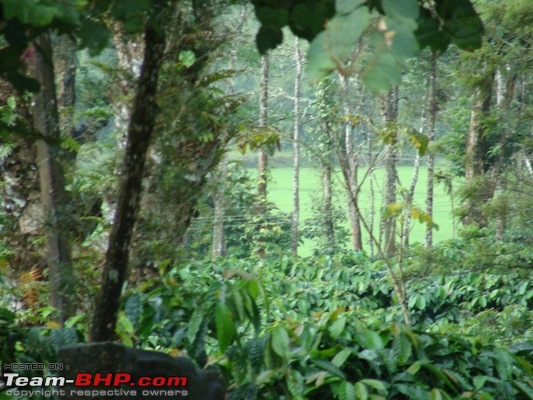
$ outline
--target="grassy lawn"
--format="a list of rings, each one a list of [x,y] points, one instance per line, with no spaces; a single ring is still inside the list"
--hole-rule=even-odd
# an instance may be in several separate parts
[[[292,212],[292,184],[293,178],[292,167],[272,167],[271,172],[271,181],[269,187],[269,200],[273,201],[282,211]],[[301,168],[300,173],[300,183],[301,221],[313,216],[311,205],[320,198],[321,194],[319,170],[312,168]],[[451,238],[453,232],[452,228],[451,201],[441,184],[435,188],[434,203],[434,222],[439,225],[439,230],[434,232],[434,241],[438,241]],[[427,169],[423,165],[420,169],[419,177],[415,192],[414,205],[425,211],[425,203],[427,176]],[[362,191],[360,195],[360,208],[365,219],[370,220],[370,181],[368,176],[362,187]],[[384,169],[377,169],[375,173],[374,188],[376,196],[376,212],[380,212],[384,178]],[[336,186],[336,203],[341,205],[347,211],[347,202],[342,183],[342,176],[339,171],[335,176]],[[407,189],[410,185],[413,173],[413,166],[398,166],[398,174],[403,188]],[[415,221],[410,237],[410,243],[424,242],[425,226]],[[304,256],[310,254],[313,244],[306,241],[301,247],[299,252]],[[368,242],[368,235],[364,235],[365,244]],[[365,171],[361,169],[359,177],[363,176]],[[347,217],[346,218],[346,228],[350,225]],[[377,235],[377,222],[376,220],[375,231]],[[255,170],[250,170],[251,174],[255,174]],[[398,196],[398,202],[403,201]]]

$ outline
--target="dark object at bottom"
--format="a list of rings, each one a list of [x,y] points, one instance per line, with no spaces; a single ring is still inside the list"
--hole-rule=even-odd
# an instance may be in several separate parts
[[[74,384],[59,388],[58,400],[114,400],[139,399],[166,400],[173,399],[196,400],[225,400],[226,389],[216,370],[198,370],[188,358],[174,358],[164,353],[130,348],[118,344],[107,343],[94,343],[63,348],[58,351],[59,363],[63,363],[63,370],[58,372],[58,376],[73,380]]]

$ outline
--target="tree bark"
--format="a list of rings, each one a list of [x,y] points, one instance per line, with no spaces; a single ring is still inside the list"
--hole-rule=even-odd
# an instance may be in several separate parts
[[[226,202],[225,194],[227,169],[227,158],[224,156],[220,164],[215,178],[217,187],[215,195],[214,204],[213,238],[212,245],[212,257],[218,257],[226,255],[226,248],[224,230],[225,204]]]
[[[385,174],[385,194],[384,199],[385,207],[396,202],[396,188],[397,174],[396,170],[397,158],[397,151],[394,143],[386,145]],[[386,129],[393,130],[393,135],[396,136],[398,109],[398,87],[394,86],[390,92],[381,99],[381,108],[383,120]],[[382,220],[385,255],[389,256],[394,256],[396,249],[396,223],[395,218],[389,217]]]
[[[156,30],[148,23],[145,33],[144,58],[140,73],[139,81],[128,129],[126,150],[123,176],[118,195],[118,202],[103,270],[103,282],[99,298],[96,304],[96,310],[90,334],[90,340],[95,342],[102,341],[112,341],[115,337],[115,329],[123,284],[126,279],[130,243],[141,196],[143,174],[147,152],[156,119],[157,109],[156,97],[159,73],[162,64],[165,45],[165,38],[161,29]]]
[[[49,33],[44,33],[35,40],[37,50],[35,54],[34,77],[40,82],[41,90],[34,96],[33,117],[35,129],[46,137],[47,141],[39,140],[37,144],[37,156],[36,160],[39,167],[39,174],[44,220],[45,225],[47,264],[49,271],[51,305],[59,310],[59,322],[64,323],[74,312],[74,304],[72,296],[74,292],[74,277],[71,258],[71,252],[68,234],[69,219],[67,213],[67,203],[64,186],[65,182],[63,167],[60,160],[60,134],[58,108],[55,88],[52,45]]]
[[[476,178],[481,177],[484,173],[488,171],[488,165],[486,152],[490,145],[484,135],[484,130],[483,121],[490,109],[494,79],[494,73],[488,72],[482,81],[475,87],[472,102],[470,125],[468,133],[465,154],[465,176],[467,183],[473,184]],[[472,224],[482,228],[488,224],[482,212],[480,206],[491,198],[494,190],[494,184],[486,185],[473,197],[466,199],[466,214],[463,219],[463,224],[467,225]]]
[[[268,99],[269,77],[269,54],[264,54],[261,59],[261,78],[260,87],[259,110],[259,129],[266,129],[268,122]],[[268,160],[268,156],[265,150],[261,149],[259,154],[258,167],[258,186],[257,190],[259,205],[259,209],[262,209],[267,199],[267,180]]]
[[[429,109],[428,132],[428,147],[435,141],[435,127],[438,110],[438,105],[436,96],[437,74],[437,54],[432,52],[431,56],[429,76],[429,86],[428,93]],[[432,220],[434,216],[433,212],[434,198],[434,186],[435,164],[435,155],[430,147],[427,162],[427,181],[426,204],[426,212]],[[425,248],[431,248],[433,244],[433,228],[427,225],[425,235]]]
[[[300,141],[301,120],[302,118],[300,105],[301,97],[302,67],[302,58],[303,58],[298,37],[295,40],[295,56],[296,70],[294,86],[294,117],[293,140],[293,209],[291,227],[291,250],[293,255],[297,256],[298,251],[299,235],[300,201],[299,193],[300,153]]]
[[[350,181],[346,182],[346,186],[349,217],[351,229],[352,248],[358,251],[362,250],[362,235],[361,230],[360,217],[357,211],[359,198],[358,181],[358,162],[357,155],[354,150],[353,124],[350,120],[352,117],[349,102],[350,95],[348,85],[348,78],[341,74],[340,77],[342,93],[342,101],[343,111],[345,119],[344,124],[344,153],[342,156],[344,159],[342,163],[348,170],[346,176],[348,176]]]
[[[326,163],[323,167],[322,186],[323,184],[324,217],[325,229],[325,233],[328,250],[331,254],[336,249],[335,230],[333,212],[333,196],[332,173],[332,168],[331,163]]]

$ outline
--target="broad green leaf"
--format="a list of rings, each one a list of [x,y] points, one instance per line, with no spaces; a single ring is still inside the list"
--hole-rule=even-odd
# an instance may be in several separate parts
[[[349,383],[351,382],[343,381],[339,386],[338,392],[338,396],[339,400],[355,400],[359,397],[357,396],[356,395],[356,391],[353,384]]]
[[[283,42],[283,34],[282,30],[278,28],[274,28],[270,26],[261,26],[256,37],[256,44],[260,54],[266,54],[269,50],[274,49]]]
[[[321,369],[326,371],[346,381],[346,377],[343,371],[342,371],[337,367],[330,362],[326,360],[320,359],[311,359],[311,362]]]
[[[373,388],[378,391],[382,392],[386,392],[387,391],[387,387],[385,383],[381,381],[374,379],[364,379],[360,381],[360,382]]]
[[[419,10],[418,1],[414,0],[382,0],[382,3],[381,3],[387,17],[395,18],[402,17],[400,18],[414,19],[418,18]]]
[[[400,384],[396,386],[399,391],[404,394],[407,395],[410,400],[430,400],[430,393],[417,386],[413,385],[405,384]]]
[[[354,47],[361,35],[368,25],[370,21],[370,13],[366,7],[359,7],[354,11],[346,15],[336,15],[327,25],[326,30],[317,35],[310,45],[308,53],[308,59],[307,72],[310,78],[316,80],[320,80],[336,68],[341,69],[348,58],[354,52]]]
[[[293,396],[293,398],[297,398],[301,397],[304,391],[304,382],[303,377],[299,371],[291,369],[288,376],[287,381],[287,385],[289,390]]]
[[[276,8],[263,6],[255,9],[256,16],[260,23],[265,26],[269,26],[276,29],[280,29],[287,25],[289,21],[289,11],[285,8]]]
[[[370,350],[378,350],[384,348],[384,344],[382,339],[378,333],[370,330],[365,330],[367,331],[357,333],[357,338],[360,344],[366,348]]]
[[[109,31],[104,23],[98,22],[88,19],[83,22],[77,35],[80,37],[80,47],[89,49],[89,53],[93,56],[99,54],[107,45],[109,41],[111,36]]]
[[[188,342],[192,344],[195,340],[198,332],[202,323],[204,316],[203,312],[198,309],[193,312],[188,324],[187,335]]]
[[[345,348],[335,355],[332,360],[332,364],[340,368],[345,362],[347,360],[351,353],[351,349],[347,348]]]
[[[478,375],[473,378],[474,387],[476,391],[479,391],[485,384],[488,378],[487,376]]]
[[[319,2],[300,2],[291,9],[289,25],[292,31],[298,36],[306,39],[309,41],[313,40],[324,28],[325,24],[335,15],[334,2]]]
[[[218,303],[216,307],[215,316],[215,321],[217,337],[219,344],[220,353],[224,353],[232,342],[236,334],[236,331],[231,311],[226,305],[222,303]]]
[[[411,373],[409,374],[414,375],[420,370],[421,366],[421,362],[419,361],[417,361],[411,365],[407,370],[406,372]]]
[[[399,84],[401,80],[401,69],[393,55],[389,51],[384,51],[377,54],[369,63],[365,68],[362,78],[366,86],[372,91],[376,93],[382,93],[388,91],[391,85]]]
[[[276,354],[283,358],[287,358],[289,351],[290,338],[286,329],[282,326],[278,326],[274,328],[272,333],[271,340],[272,348]]]
[[[361,382],[357,382],[354,386],[357,397],[358,400],[367,400],[368,398],[368,391],[366,385]]]
[[[332,323],[329,327],[329,330],[333,339],[338,339],[344,330],[344,329],[346,325],[346,318],[344,317],[340,317]]]
[[[450,399],[450,398],[446,393],[444,398],[442,390],[438,389],[433,389],[430,393],[430,399],[433,400],[439,400]]]
[[[364,3],[364,0],[336,0],[335,9],[336,7],[336,12],[338,15],[342,15],[351,13],[353,11],[358,7]]]
[[[406,363],[409,359],[412,353],[412,348],[411,343],[408,337],[403,332],[401,334],[395,337],[393,341],[392,347],[394,356],[398,363],[402,364]]]

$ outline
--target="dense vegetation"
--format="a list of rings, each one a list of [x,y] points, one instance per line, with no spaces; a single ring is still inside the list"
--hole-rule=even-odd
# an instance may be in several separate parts
[[[47,367],[57,361],[57,349],[70,344],[112,340],[130,346],[190,357],[200,367],[212,365],[222,374],[230,399],[425,399],[533,400],[533,190],[531,119],[531,68],[532,9],[529,1],[409,0],[180,1],[0,1],[0,362],[44,362],[45,371],[21,371],[24,375],[60,373]],[[0,385],[0,400],[14,399]]]

